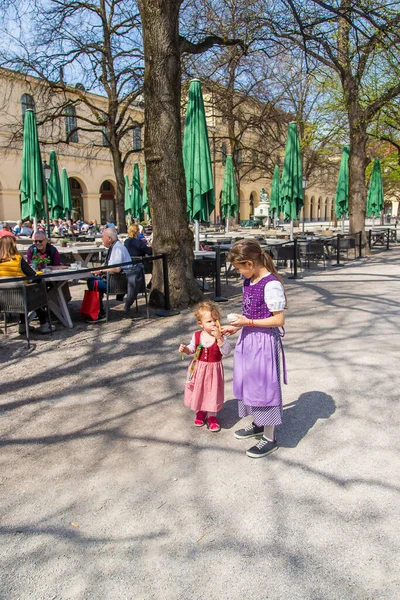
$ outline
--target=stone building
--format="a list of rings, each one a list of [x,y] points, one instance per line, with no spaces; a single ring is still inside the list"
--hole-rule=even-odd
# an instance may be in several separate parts
[[[89,132],[77,130],[77,118],[83,116],[88,110],[84,103],[72,104],[83,91],[93,104],[99,107],[99,112],[106,101],[104,97],[86,91],[78,84],[74,87],[65,87],[66,97],[71,99],[71,104],[58,119],[38,127],[42,158],[48,162],[49,151],[56,150],[59,169],[66,168],[68,174],[73,201],[72,217],[101,222],[114,221],[116,217],[115,202],[116,183],[112,160],[105,131]],[[51,95],[44,100],[40,80],[2,69],[0,75],[0,220],[16,220],[20,218],[20,205],[19,190],[22,160],[22,127],[25,110],[33,108],[40,124],[40,116],[47,112],[52,101]],[[208,113],[210,145],[213,167],[216,203],[215,214],[211,214],[211,220],[217,223],[220,213],[220,200],[223,183],[224,169],[227,144],[224,140],[226,126],[222,119]],[[305,192],[305,221],[329,221],[333,219],[334,184],[321,175],[317,183]],[[241,178],[239,191],[240,203],[239,219],[243,221],[250,219],[260,201],[260,190],[264,187],[270,193],[271,179],[256,167],[245,170],[246,174]],[[143,105],[139,102],[129,110],[135,125],[132,135],[126,142],[127,148],[130,144],[134,152],[130,155],[126,173],[131,179],[134,163],[138,162],[142,182],[144,169],[143,138]],[[283,138],[279,155],[283,156],[285,140]],[[246,135],[251,138],[252,134],[250,130]]]

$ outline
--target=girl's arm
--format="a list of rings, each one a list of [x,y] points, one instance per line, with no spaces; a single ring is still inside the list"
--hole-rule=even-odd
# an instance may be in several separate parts
[[[284,310],[280,311],[273,312],[273,316],[267,318],[261,319],[256,319],[252,320],[242,315],[237,315],[237,320],[232,323],[232,327],[233,327],[237,330],[245,326],[252,327],[270,328],[277,327],[282,327],[285,322]]]
[[[180,344],[178,351],[178,352],[188,354],[194,354],[196,350],[195,339],[194,333],[192,337],[192,338],[189,344],[189,345]]]
[[[238,332],[241,328],[242,327],[236,327],[232,325],[226,325],[228,326],[223,326],[221,327],[221,331],[224,336],[229,336],[233,335]]]
[[[284,309],[286,305],[286,299],[283,286],[279,281],[271,281],[265,285],[264,292],[264,301],[272,315],[271,317],[253,320],[241,315],[237,315],[238,319],[232,323],[235,326],[241,327],[245,326],[267,328],[282,327],[285,322]]]
[[[217,341],[219,348],[221,352],[222,356],[228,356],[231,351],[231,347],[228,341],[223,337],[222,337],[217,340]]]

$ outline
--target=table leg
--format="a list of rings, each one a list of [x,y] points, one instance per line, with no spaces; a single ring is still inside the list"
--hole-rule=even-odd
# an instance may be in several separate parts
[[[93,252],[90,252],[86,254],[86,255],[84,259],[83,256],[76,251],[72,251],[75,261],[80,261],[83,267],[86,268],[91,260],[93,255]]]
[[[54,288],[48,291],[48,305],[50,310],[52,311],[65,327],[72,329],[73,325],[70,315],[68,307],[62,289],[66,282],[62,281],[60,282],[53,282],[61,285],[54,286]]]

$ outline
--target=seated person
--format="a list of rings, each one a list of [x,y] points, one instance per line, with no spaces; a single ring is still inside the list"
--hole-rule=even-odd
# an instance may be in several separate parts
[[[21,236],[31,237],[33,232],[32,225],[33,224],[29,221],[25,221],[22,225],[21,230],[19,234]]]
[[[34,265],[37,270],[41,270],[47,266],[54,267],[58,267],[62,266],[61,257],[56,247],[49,242],[44,231],[37,230],[33,236],[34,240],[34,244],[28,248],[26,259],[29,265]],[[68,282],[62,286],[62,292],[67,303],[72,299]],[[55,287],[51,281],[47,281],[47,289],[49,290]],[[41,258],[45,258],[51,262],[40,262]]]
[[[153,251],[151,246],[153,245],[151,241],[148,242],[144,240],[140,239],[139,226],[136,222],[128,228],[128,237],[124,243],[129,252],[131,257],[135,257],[148,255],[152,255]],[[142,275],[144,278],[144,265],[141,263],[137,263],[138,269],[143,265]],[[151,280],[146,288],[151,289]],[[150,271],[147,272],[152,272],[152,263],[150,263]],[[132,302],[136,300],[137,292]]]
[[[152,248],[142,241],[139,237],[140,233],[138,224],[134,223],[128,229],[128,237],[124,243],[131,257],[135,257],[148,255],[152,255]]]
[[[49,243],[49,242],[44,231],[36,231],[33,236],[33,244],[28,248],[26,258],[28,264],[36,263],[38,269],[43,268],[47,264],[51,266],[61,266],[61,261],[60,254],[55,246]],[[48,259],[51,262],[40,262],[40,258]]]
[[[102,240],[104,245],[108,250],[104,264],[98,269],[92,272],[95,276],[88,279],[87,284],[89,290],[93,290],[96,280],[98,283],[98,290],[101,294],[100,299],[100,309],[98,318],[94,321],[88,322],[101,322],[105,321],[105,313],[103,303],[103,295],[107,288],[106,282],[100,275],[106,275],[106,271],[102,271],[102,267],[107,267],[123,263],[130,263],[129,265],[107,269],[110,273],[120,273],[122,270],[125,271],[128,279],[128,297],[129,295],[129,271],[132,270],[131,258],[127,250],[118,237],[116,229],[112,228],[104,228],[102,232]]]
[[[59,225],[59,223],[57,219],[54,219],[53,222],[52,231],[52,235],[60,236],[62,235],[62,231]]]
[[[132,224],[138,226],[139,232],[137,236],[137,239],[144,240],[146,244],[147,242],[144,235],[144,229],[138,218],[137,218],[135,219],[134,219]]]
[[[5,230],[0,230],[0,278],[19,277],[34,277],[36,273],[21,256],[17,249],[15,237],[13,234]],[[45,308],[40,308],[35,310],[40,322],[40,333],[47,334],[56,329],[52,326],[51,328],[47,318],[47,312]],[[19,334],[26,334],[26,328],[24,314],[20,314]]]

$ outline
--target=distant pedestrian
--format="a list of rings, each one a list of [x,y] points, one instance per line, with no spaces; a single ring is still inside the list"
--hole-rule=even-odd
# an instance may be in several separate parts
[[[245,239],[235,243],[229,252],[228,259],[238,272],[245,278],[243,289],[243,315],[232,315],[231,324],[222,328],[223,333],[229,335],[241,330],[234,354],[233,391],[238,400],[239,417],[252,416],[253,420],[251,425],[235,432],[235,438],[240,439],[260,437],[259,441],[246,452],[250,458],[258,458],[266,456],[278,448],[275,436],[275,426],[282,424],[282,401],[280,375],[281,371],[281,357],[283,362],[284,381],[286,384],[286,369],[279,327],[283,327],[285,321],[284,314],[286,299],[281,279],[270,256],[264,253],[257,241]]]
[[[206,424],[211,432],[220,432],[220,426],[217,416],[224,403],[224,372],[222,364],[222,357],[228,355],[231,349],[221,332],[219,321],[221,317],[218,307],[213,302],[205,301],[199,304],[194,314],[201,329],[194,333],[189,345],[180,344],[179,349],[180,353],[194,356],[189,366],[185,385],[184,404],[196,412],[194,424],[197,428]]]

